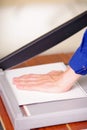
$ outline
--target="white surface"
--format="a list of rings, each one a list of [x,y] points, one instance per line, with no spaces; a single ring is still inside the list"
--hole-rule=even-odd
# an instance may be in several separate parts
[[[13,77],[16,77],[24,74],[35,73],[46,73],[54,69],[57,70],[63,70],[63,72],[66,68],[66,66],[62,63],[51,63],[53,64],[48,64],[37,66],[23,68],[19,69],[9,70],[5,71],[6,76],[10,84],[10,86],[12,89],[17,100],[19,105],[29,104],[36,103],[45,102],[59,100],[71,99],[76,98],[86,97],[86,93],[85,92],[79,85],[80,84],[75,85],[70,91],[63,93],[57,94],[53,93],[49,93],[41,92],[31,91],[21,90],[17,89],[15,85],[13,85],[12,81]]]

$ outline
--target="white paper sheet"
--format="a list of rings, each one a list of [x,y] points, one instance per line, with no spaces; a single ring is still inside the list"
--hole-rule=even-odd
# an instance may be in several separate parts
[[[50,72],[52,70],[63,70],[63,72],[66,68],[66,66],[62,63],[51,63],[53,64],[48,64],[36,66],[22,68],[20,69],[9,70],[5,71],[5,74],[10,85],[9,85],[13,91],[14,95],[15,96],[17,100],[19,105],[29,104],[36,103],[45,102],[59,100],[71,99],[76,98],[86,97],[86,93],[85,92],[78,83],[74,85],[74,87],[70,90],[68,92],[57,94],[59,93],[49,93],[41,92],[33,91],[21,90],[17,89],[15,85],[13,85],[12,81],[14,77],[20,76],[24,74],[35,73],[41,73],[39,74]]]

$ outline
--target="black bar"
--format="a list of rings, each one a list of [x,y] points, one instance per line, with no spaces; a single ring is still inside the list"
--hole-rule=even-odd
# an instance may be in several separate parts
[[[5,57],[0,60],[0,68],[2,68],[4,70],[21,63],[24,62],[24,61],[29,59],[52,47],[56,45],[64,40],[68,38],[74,34],[79,31],[83,28],[87,26],[87,11],[86,11],[81,14],[77,16],[65,23],[49,32],[35,40],[30,43],[29,43],[16,51]]]

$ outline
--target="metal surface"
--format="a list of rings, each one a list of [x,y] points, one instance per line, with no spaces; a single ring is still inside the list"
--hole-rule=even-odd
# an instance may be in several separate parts
[[[30,115],[28,116],[23,114],[23,113],[20,106],[18,104],[10,87],[6,79],[3,70],[3,72],[0,73],[0,79],[1,95],[2,99],[7,111],[13,125],[14,129],[15,130],[29,130],[29,129],[42,127],[54,125],[62,124],[66,123],[82,121],[87,120],[87,97],[72,99],[57,101],[53,102],[49,102],[37,104],[26,105],[28,112],[29,110]],[[86,88],[85,89],[87,92],[87,82],[86,78],[80,83],[83,85],[82,88]],[[84,85],[84,80],[85,82],[85,84]]]

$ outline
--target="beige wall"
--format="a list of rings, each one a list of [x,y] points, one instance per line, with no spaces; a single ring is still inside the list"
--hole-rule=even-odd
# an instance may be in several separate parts
[[[71,1],[69,0],[0,0],[0,5],[3,6],[11,6],[15,5],[20,6],[33,3],[59,3],[63,2],[62,3]]]
[[[61,2],[58,0],[49,0],[45,2],[39,1],[40,0],[35,1],[21,0],[14,0],[16,1],[8,0],[1,0],[0,3],[0,58],[10,53],[28,43],[47,32],[58,26],[63,23],[82,12],[87,9],[86,8],[85,0],[83,1],[79,0],[75,1],[76,0],[72,1],[66,0],[65,2],[62,0]],[[43,54],[61,53],[63,52],[67,53],[68,52],[75,51],[77,47],[78,47],[81,41],[84,30],[81,31],[74,36],[73,36],[69,39],[63,42],[62,44],[58,45],[55,47],[44,53]]]

